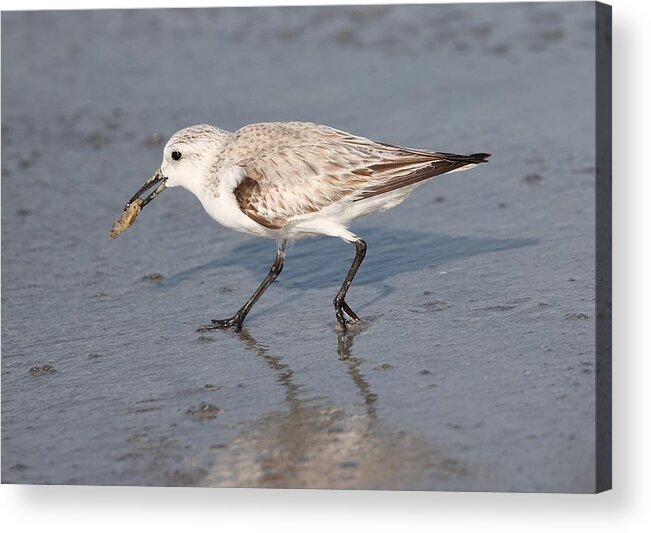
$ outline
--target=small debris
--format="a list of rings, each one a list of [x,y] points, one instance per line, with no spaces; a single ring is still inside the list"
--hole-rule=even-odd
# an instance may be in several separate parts
[[[421,375],[428,375],[432,372],[426,369],[423,369],[419,371],[420,376]]]
[[[160,273],[154,272],[143,276],[142,280],[145,281],[155,284],[162,282],[164,280],[164,276]]]
[[[31,210],[27,208],[18,208],[17,211],[16,211],[19,216],[23,216],[23,217],[28,215],[31,214]]]
[[[566,314],[565,317],[566,320],[587,320],[591,317],[590,316],[584,313],[572,313],[570,314]]]
[[[191,408],[186,411],[188,415],[198,419],[212,419],[216,417],[224,410],[212,404],[202,402],[199,406],[195,408]]]
[[[209,390],[215,390],[218,388],[217,385],[211,384],[209,383],[204,385],[204,389]]]
[[[394,366],[388,363],[383,363],[375,367],[376,370],[389,370],[394,368]]]
[[[133,414],[140,414],[154,412],[160,410],[160,407],[150,406],[146,407],[138,408],[132,411]]]
[[[221,287],[218,289],[218,293],[223,294],[234,292],[236,290],[232,287],[228,286],[223,286],[225,287]]]
[[[137,404],[141,404],[150,403],[160,400],[157,398],[149,398],[147,399],[134,402]]]
[[[411,312],[420,313],[441,311],[449,308],[451,306],[448,302],[440,300],[432,300],[422,304],[416,309],[410,309]]]
[[[41,365],[39,366],[34,366],[29,369],[29,373],[33,376],[38,376],[57,373],[56,369],[49,365]]]
[[[478,309],[484,311],[504,311],[511,310],[515,308],[515,306],[511,305],[496,305],[494,306],[490,306]]]
[[[441,203],[445,201],[445,197],[441,196],[438,196],[434,198],[434,203]]]
[[[531,185],[539,183],[542,179],[542,177],[538,174],[533,173],[528,175],[523,178],[523,181],[528,184]]]
[[[209,336],[202,335],[198,337],[197,342],[200,343],[205,344],[215,342],[215,340],[214,338]]]

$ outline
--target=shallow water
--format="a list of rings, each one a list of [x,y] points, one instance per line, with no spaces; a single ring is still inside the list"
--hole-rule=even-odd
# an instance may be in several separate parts
[[[588,492],[594,490],[594,64],[594,5],[584,4],[442,6],[2,13],[2,481],[16,483],[376,488]],[[119,240],[109,241],[108,228],[130,196],[159,163],[163,141],[177,129],[201,121],[229,129],[266,120],[312,120],[388,142],[459,152],[492,152],[491,164],[427,183],[398,208],[360,220],[351,228],[368,242],[368,255],[349,294],[349,303],[368,323],[346,337],[337,332],[331,302],[355,252],[352,246],[331,238],[299,242],[289,250],[284,273],[252,311],[242,333],[195,333],[196,326],[232,314],[262,279],[274,258],[275,243],[233,233],[213,223],[189,193],[176,190],[163,193]]]

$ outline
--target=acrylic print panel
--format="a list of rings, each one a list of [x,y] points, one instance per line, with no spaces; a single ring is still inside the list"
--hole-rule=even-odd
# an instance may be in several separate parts
[[[610,220],[609,7],[588,3],[570,3],[260,8],[2,13],[2,481],[6,483],[116,485],[592,492],[609,488]],[[366,241],[369,249],[346,299],[364,323],[340,328],[331,303],[355,255],[355,247],[337,238],[302,239],[288,248],[283,272],[251,311],[241,331],[195,331],[199,325],[233,314],[266,275],[277,250],[275,242],[216,225],[194,195],[180,189],[165,190],[118,240],[109,240],[108,228],[135,190],[160,166],[167,138],[183,127],[206,122],[231,132],[251,123],[313,121],[385,143],[456,154],[491,153],[489,163],[429,180],[399,206],[354,220],[349,229]],[[310,166],[326,168],[325,141],[311,138],[305,173],[282,174],[284,199],[296,197],[296,183],[309,185]],[[265,175],[251,174],[238,209],[248,209]],[[345,183],[369,178],[369,163],[353,174],[344,157]],[[282,144],[290,160],[296,144]],[[226,148],[214,145],[216,162]],[[274,140],[264,129],[257,141]],[[206,184],[226,179],[216,172]]]

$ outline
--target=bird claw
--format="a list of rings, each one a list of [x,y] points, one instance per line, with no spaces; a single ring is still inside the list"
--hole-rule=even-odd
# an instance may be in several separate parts
[[[197,330],[199,332],[204,332],[227,329],[233,329],[236,333],[241,331],[243,319],[238,315],[236,315],[230,318],[218,320],[212,320],[211,324],[205,325],[200,326]]]
[[[350,307],[345,301],[340,301],[342,302],[335,303],[336,315],[337,321],[340,328],[343,332],[346,332],[349,326],[356,326],[364,323],[363,320],[358,317],[356,313],[354,313]],[[347,319],[345,315],[349,315]]]
[[[352,324],[353,323],[360,322],[361,320],[358,316],[350,307],[345,300],[335,299],[334,303],[335,307],[335,311],[338,322],[344,327],[347,322]],[[350,318],[347,320],[344,313]]]

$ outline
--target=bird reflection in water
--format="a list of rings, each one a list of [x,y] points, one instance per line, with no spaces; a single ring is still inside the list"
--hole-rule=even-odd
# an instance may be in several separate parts
[[[437,480],[447,480],[464,475],[465,471],[457,461],[447,460],[421,436],[393,429],[379,422],[376,407],[378,400],[360,369],[363,360],[352,354],[353,339],[359,332],[338,333],[336,351],[363,398],[364,407],[338,404],[320,399],[304,399],[299,396],[301,388],[295,381],[295,372],[266,346],[258,342],[244,327],[239,335],[243,343],[274,371],[285,390],[286,411],[267,415],[251,424],[217,454],[214,464],[201,484],[211,486],[240,487],[396,489],[420,489],[435,488]]]

